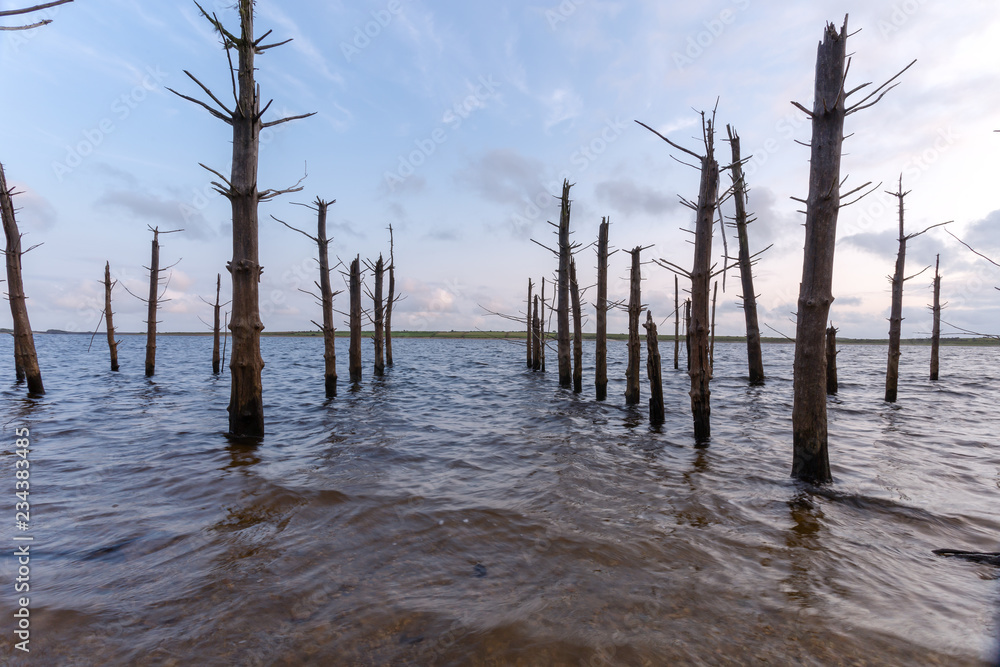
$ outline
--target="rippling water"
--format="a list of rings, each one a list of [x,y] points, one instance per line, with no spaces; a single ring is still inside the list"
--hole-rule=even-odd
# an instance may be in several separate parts
[[[13,586],[0,595],[0,659],[14,665],[270,665],[274,664],[557,665],[645,664],[978,665],[993,657],[999,592],[995,568],[936,557],[933,548],[999,551],[997,405],[1000,395],[1000,348],[944,348],[941,382],[926,381],[929,348],[904,348],[898,405],[882,402],[885,348],[846,345],[839,356],[841,392],[830,404],[832,485],[816,489],[791,481],[791,345],[765,345],[766,386],[747,387],[744,345],[717,344],[711,446],[694,448],[685,374],[664,368],[667,424],[650,429],[645,410],[623,406],[625,343],[611,342],[609,401],[559,390],[552,355],[548,374],[525,371],[523,347],[502,341],[395,339],[395,364],[381,380],[369,376],[353,391],[346,381],[346,340],[338,339],[342,379],[338,398],[323,398],[321,339],[265,338],[263,343],[267,437],[253,449],[226,440],[229,376],[212,377],[209,337],[160,337],[155,379],[143,378],[144,339],[127,335],[121,346],[122,373],[109,373],[105,345],[87,352],[88,336],[41,335],[37,342],[48,395],[35,401],[10,384],[11,338],[0,341],[6,380],[0,398],[4,418],[1,485],[13,516],[14,427],[31,427],[32,528],[31,655],[12,649]],[[0,568],[9,583],[17,565],[5,546]],[[14,534],[12,516],[3,522],[8,548]]]

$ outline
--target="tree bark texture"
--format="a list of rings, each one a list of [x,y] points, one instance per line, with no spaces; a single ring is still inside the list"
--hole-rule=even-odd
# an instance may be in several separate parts
[[[738,258],[741,278],[743,307],[746,327],[747,353],[750,385],[762,384],[765,378],[763,367],[760,330],[759,326],[747,229],[749,223],[746,209],[747,193],[745,179],[742,168],[740,139],[736,131],[727,125],[727,131],[729,136],[732,156],[731,173],[733,184],[733,196],[735,204],[735,216],[734,223],[737,230],[739,249]]]
[[[847,35],[847,19],[840,31],[832,24],[827,24],[817,55],[814,102],[811,116],[812,128],[809,188],[806,209],[806,228],[802,279],[798,301],[794,371],[792,476],[803,481],[823,483],[832,481],[828,455],[826,372],[827,365],[825,344],[827,320],[833,299],[832,284],[837,221],[840,204],[840,176],[845,110],[844,78]]]
[[[375,352],[374,375],[379,377],[384,375],[385,364],[384,359],[384,318],[383,291],[384,263],[381,254],[375,266],[374,275],[375,284],[374,289],[374,342]]]
[[[526,347],[526,360],[528,369],[534,369],[534,359],[533,355],[534,351],[534,321],[532,315],[532,291],[533,285],[530,277],[528,283],[528,287],[526,313],[527,328]]]
[[[546,369],[545,365],[546,345],[547,336],[546,331],[545,296],[545,279],[543,276],[541,287],[540,316],[540,351],[539,370],[544,373]]]
[[[685,324],[684,329],[685,335],[686,357],[686,367],[688,372],[690,373],[691,365],[691,354],[692,350],[691,335],[691,300],[686,298],[684,305],[684,319]]]
[[[714,281],[711,305],[711,314],[709,356],[709,377],[711,378],[714,373],[714,347],[716,335],[716,310],[718,287],[718,281]]]
[[[597,252],[597,286],[596,319],[595,383],[597,400],[605,400],[607,396],[607,308],[608,250],[609,224],[607,217],[602,219],[599,230]]]
[[[647,354],[647,373],[650,384],[651,396],[649,400],[649,420],[652,425],[660,425],[665,421],[662,385],[662,370],[657,338],[657,328],[652,318],[651,311],[647,311],[647,322],[643,325],[646,330]]]
[[[150,377],[154,375],[155,371],[156,341],[156,329],[157,305],[159,286],[159,257],[158,228],[154,228],[151,252],[149,293],[147,303],[147,335],[145,365],[145,376]]]
[[[582,317],[579,287],[577,280],[575,259],[571,257],[570,266],[570,289],[572,306],[573,326],[573,385],[575,393],[582,393]]]
[[[939,379],[939,357],[940,335],[940,318],[941,308],[940,299],[941,277],[939,271],[939,264],[940,256],[936,255],[935,274],[933,285],[933,299],[932,312],[933,316],[931,354],[930,369],[930,381],[936,381]]]
[[[641,247],[636,247],[631,252],[630,294],[628,309],[628,363],[626,373],[626,388],[625,397],[627,405],[637,405],[640,401],[640,378],[639,374],[641,350],[638,330],[641,311],[641,274],[640,259]]]
[[[111,279],[109,262],[106,262],[104,283],[105,287],[105,318],[110,357],[110,365],[111,371],[115,372],[119,371],[119,365],[117,351],[117,343],[115,336],[112,307],[112,291],[114,284]]]
[[[837,368],[837,352],[836,335],[838,330],[831,325],[826,331],[826,356],[827,362],[826,393],[830,395],[838,394],[839,386]]]
[[[571,257],[570,230],[570,205],[569,194],[571,186],[568,181],[564,179],[560,201],[560,218],[558,230],[559,252],[558,272],[557,337],[557,354],[559,373],[559,382],[561,386],[569,386],[571,382],[570,326],[569,269]]]
[[[317,198],[317,240],[320,277],[319,283],[322,312],[322,321],[324,344],[324,382],[325,394],[327,398],[335,397],[337,392],[337,383],[334,312],[333,305],[333,292],[330,278],[329,255],[329,247],[330,241],[327,236],[327,215],[330,202]]]
[[[212,360],[213,374],[218,374],[221,369],[220,347],[221,337],[221,306],[220,302],[221,284],[221,274],[217,274],[217,292],[216,301],[214,305],[213,346]]]
[[[899,363],[901,353],[900,344],[901,334],[903,290],[907,236],[904,230],[904,200],[905,194],[902,190],[900,176],[900,188],[898,192],[894,193],[898,200],[898,224],[899,228],[898,249],[893,275],[891,279],[891,300],[888,354],[884,398],[885,402],[897,402]]]
[[[533,356],[531,369],[538,372],[541,368],[541,357],[542,341],[541,330],[542,326],[539,313],[539,295],[534,295],[534,304],[531,341]]]
[[[349,357],[349,368],[350,382],[355,383],[361,382],[362,376],[361,341],[361,318],[362,314],[361,299],[360,261],[357,255],[350,265],[349,283],[350,303],[349,320],[350,334]]]

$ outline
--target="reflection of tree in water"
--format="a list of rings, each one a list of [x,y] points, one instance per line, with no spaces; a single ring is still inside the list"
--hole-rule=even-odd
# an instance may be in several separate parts
[[[691,469],[682,474],[683,479],[690,489],[691,493],[682,504],[678,498],[678,521],[697,527],[706,527],[717,522],[715,509],[711,507],[705,507],[702,503],[702,498],[711,498],[712,494],[702,494],[697,483],[697,476],[708,472],[710,462],[707,445],[695,446],[695,456],[692,462]]]
[[[789,561],[790,573],[782,582],[785,586],[785,595],[792,601],[804,607],[812,607],[815,602],[812,589],[814,585],[815,574],[811,574],[815,552],[821,551],[820,536],[823,526],[824,514],[809,494],[801,492],[788,501],[790,514],[794,524],[786,534],[785,544],[789,549]]]

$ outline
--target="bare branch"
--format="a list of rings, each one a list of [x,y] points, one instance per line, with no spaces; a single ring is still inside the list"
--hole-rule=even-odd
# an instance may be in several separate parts
[[[946,232],[975,254],[982,258],[986,260],[995,266],[1000,267],[1000,264],[983,254],[977,251],[968,244],[963,241],[949,230],[945,230]]]
[[[318,244],[319,242],[318,238],[311,235],[304,231],[294,227],[273,215],[269,216],[276,221],[282,224],[290,229],[299,233],[305,236]]]
[[[262,124],[262,128],[267,128],[271,127],[287,122],[294,120],[303,119],[311,116],[316,114],[316,112],[310,112],[310,113],[293,116],[280,119],[273,121],[267,122]]]
[[[915,58],[914,60],[892,77],[886,81],[854,105],[846,109],[845,116],[861,110],[875,105],[893,88],[899,84],[888,85],[900,76],[917,62]],[[878,96],[871,102],[866,104],[867,101],[877,94]]]
[[[703,159],[700,155],[675,143],[641,121],[635,120],[636,123],[644,127],[658,136],[673,147],[692,156],[700,161]]]

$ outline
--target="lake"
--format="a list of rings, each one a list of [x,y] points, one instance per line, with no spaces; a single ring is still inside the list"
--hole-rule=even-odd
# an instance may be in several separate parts
[[[353,389],[347,381],[347,339],[338,339],[339,397],[324,398],[321,338],[264,338],[266,437],[256,448],[226,439],[229,376],[211,374],[211,337],[160,336],[155,378],[143,378],[144,337],[123,336],[120,373],[109,372],[106,342],[79,335],[37,335],[36,341],[47,394],[35,401],[13,384],[12,337],[0,336],[3,480],[8,510],[0,569],[8,583],[16,576],[14,512],[15,428],[31,428],[31,654],[13,650],[14,587],[3,586],[1,660],[10,665],[739,665],[986,665],[995,660],[999,590],[996,568],[933,555],[934,548],[1000,551],[1000,449],[996,445],[1000,396],[1000,347],[942,347],[941,381],[928,382],[929,347],[903,347],[898,404],[883,403],[886,347],[844,345],[838,358],[841,390],[829,403],[833,484],[815,488],[791,480],[792,345],[765,345],[766,385],[747,386],[744,344],[716,344],[710,447],[694,447],[686,373],[672,369],[672,345],[662,344],[667,422],[660,429],[648,426],[645,377],[641,408],[624,406],[625,343],[609,342],[609,401],[593,400],[593,342],[585,343],[584,394],[559,388],[554,350],[546,374],[526,371],[523,344],[498,340],[394,339],[395,367],[372,379],[372,344],[364,341],[365,379]]]

